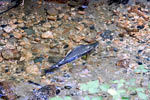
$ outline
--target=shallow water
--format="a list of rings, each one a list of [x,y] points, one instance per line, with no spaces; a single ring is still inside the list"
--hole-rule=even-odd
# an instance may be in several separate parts
[[[50,3],[44,2],[41,6],[37,1],[33,0],[29,0],[24,6],[20,6],[5,13],[1,16],[0,45],[1,55],[0,72],[1,70],[0,77],[1,81],[9,81],[13,83],[14,93],[20,97],[15,99],[20,100],[31,100],[29,99],[33,94],[33,89],[37,90],[43,86],[50,84],[55,84],[60,91],[59,96],[70,96],[74,100],[82,100],[86,95],[93,97],[98,96],[102,96],[104,100],[112,100],[112,97],[108,93],[102,92],[95,94],[90,94],[79,89],[80,84],[95,80],[99,80],[100,84],[106,83],[112,86],[111,81],[116,80],[124,79],[127,83],[129,79],[136,79],[137,88],[142,86],[140,85],[145,83],[142,87],[148,87],[149,82],[149,73],[143,74],[143,75],[135,73],[134,71],[140,64],[145,65],[147,68],[149,64],[149,47],[148,42],[144,43],[138,42],[138,39],[145,41],[149,41],[149,34],[138,35],[136,32],[136,38],[131,36],[123,29],[117,26],[118,23],[121,23],[121,17],[124,21],[132,19],[128,17],[128,13],[125,8],[128,6],[122,5],[113,5],[109,6],[104,2],[94,0],[90,3],[88,8],[84,12],[80,12],[77,10],[78,6],[74,8],[69,7],[65,4]],[[71,50],[79,45],[84,44],[92,43],[94,41],[99,41],[99,46],[93,52],[85,57],[80,58],[76,60],[71,63],[64,65],[59,69],[54,72],[53,74],[43,75],[43,70],[50,67],[65,56]],[[150,30],[148,30],[149,24],[146,23],[149,21],[144,21],[147,28],[143,29],[139,33],[150,32]],[[38,86],[30,83],[27,82],[30,80],[41,85],[42,86]],[[132,100],[137,100],[137,95],[131,96]],[[137,17],[137,15],[133,15],[135,20],[142,17]],[[131,20],[132,27],[137,25]],[[8,53],[3,52],[8,49]],[[106,94],[106,98],[102,95]],[[7,25],[3,28],[2,25]],[[127,17],[123,18],[125,14]],[[16,57],[17,53],[20,55]],[[117,13],[120,11],[122,13]],[[146,91],[149,93],[149,90]]]

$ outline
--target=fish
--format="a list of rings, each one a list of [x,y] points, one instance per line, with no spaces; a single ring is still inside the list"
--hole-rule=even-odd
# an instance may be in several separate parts
[[[45,69],[44,72],[45,74],[50,73],[57,69],[63,65],[64,65],[73,61],[84,55],[89,53],[95,48],[98,46],[99,42],[97,42],[90,44],[86,45],[82,45],[84,44],[78,46],[75,48],[70,52],[62,59],[55,64],[50,67],[49,69]]]

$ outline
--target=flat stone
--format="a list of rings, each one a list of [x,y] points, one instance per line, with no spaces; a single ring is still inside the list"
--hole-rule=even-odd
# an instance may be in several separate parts
[[[2,56],[3,58],[8,60],[9,59],[19,59],[20,57],[20,53],[15,49],[9,49],[5,50],[2,50]]]
[[[40,36],[44,39],[54,38],[53,37],[53,35],[51,31],[48,31],[44,33]]]

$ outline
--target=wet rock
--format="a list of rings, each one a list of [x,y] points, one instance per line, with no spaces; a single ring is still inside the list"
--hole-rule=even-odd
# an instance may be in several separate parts
[[[34,65],[28,65],[26,69],[26,72],[30,74],[36,75],[40,75],[40,71],[37,65],[33,64]]]
[[[14,87],[13,87],[12,83],[4,81],[0,82],[0,92],[2,96],[1,98],[3,98],[5,100],[16,100],[17,97],[13,90]]]
[[[82,24],[75,27],[80,31],[82,31],[84,29],[84,25]]]
[[[43,62],[41,61],[45,58],[41,57],[37,57],[34,59],[34,63],[40,62],[41,63]]]
[[[118,66],[124,68],[128,68],[129,66],[129,60],[127,59],[122,59],[124,60],[120,60],[115,64]]]
[[[1,55],[0,57],[0,62],[4,61],[3,60],[3,57]]]
[[[112,40],[113,38],[113,34],[110,30],[106,30],[106,31],[99,35],[104,39],[102,40],[108,39]]]
[[[58,14],[58,10],[57,10],[53,7],[49,7],[45,9],[47,14],[51,16],[54,16]]]
[[[91,25],[90,28],[91,30],[95,30],[95,29],[94,25]]]
[[[26,35],[30,35],[35,34],[35,31],[32,29],[25,29],[24,31],[28,34]]]
[[[22,38],[22,34],[17,32],[14,32],[13,34],[15,38],[20,39]]]
[[[61,91],[58,89],[56,91],[56,95],[58,95]]]
[[[1,27],[4,28],[8,25],[6,24],[2,24]]]
[[[64,88],[69,90],[70,88],[71,90],[72,86],[64,86]]]
[[[57,63],[60,59],[61,61],[62,57],[56,56],[49,56],[48,58],[48,62],[53,63]]]
[[[9,32],[13,31],[14,28],[9,26],[6,26],[6,28],[5,26],[3,30],[7,33],[11,33]]]
[[[3,58],[8,60],[9,59],[19,59],[20,58],[20,54],[19,51],[18,51],[15,49],[9,49],[5,50],[2,50],[2,56]]]
[[[57,16],[48,16],[47,18],[50,20],[55,21],[57,20]]]
[[[49,97],[54,97],[56,94],[56,89],[55,85],[47,85],[45,86],[44,86],[38,90],[34,92],[33,91],[33,96],[29,98],[31,99],[27,99],[29,100],[48,100]]]
[[[136,27],[139,29],[143,29],[144,27],[144,25],[140,25]]]
[[[40,36],[44,39],[48,39],[53,38],[53,35],[51,31],[48,31],[44,33]]]
[[[33,56],[31,51],[24,49],[22,51],[22,55],[20,59],[20,61],[24,61],[23,60],[27,61],[31,59],[32,57]]]
[[[83,15],[87,12],[82,11],[78,11],[78,14]]]
[[[33,46],[31,50],[34,54],[38,54],[38,55],[47,53],[48,51],[49,53],[49,47],[42,44],[37,44],[33,45]]]
[[[24,67],[20,66],[21,67],[16,68],[16,72],[14,73],[18,74],[24,71]]]

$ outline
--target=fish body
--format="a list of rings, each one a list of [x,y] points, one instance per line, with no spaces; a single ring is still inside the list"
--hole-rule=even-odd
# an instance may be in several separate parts
[[[66,55],[66,57],[61,60],[57,63],[52,66],[48,69],[45,70],[45,73],[49,73],[55,70],[56,69],[57,69],[63,65],[70,62],[75,60],[84,55],[92,51],[99,43],[97,42],[94,43],[86,45],[82,45],[78,46],[75,48],[70,52]]]

